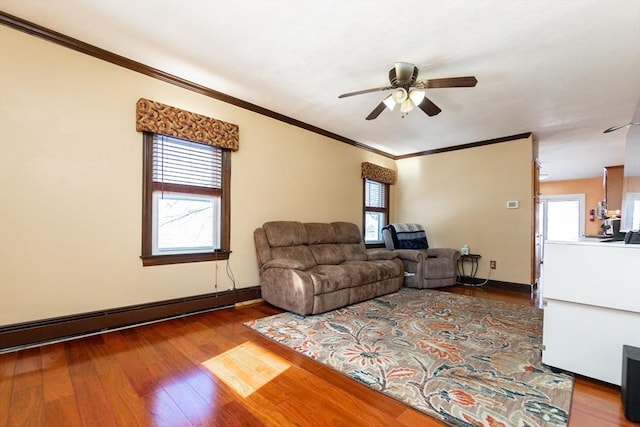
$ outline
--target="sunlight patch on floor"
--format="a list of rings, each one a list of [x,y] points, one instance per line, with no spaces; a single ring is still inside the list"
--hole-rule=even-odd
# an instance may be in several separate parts
[[[252,342],[246,342],[204,362],[202,364],[218,378],[245,398],[272,380],[291,366],[287,361]]]

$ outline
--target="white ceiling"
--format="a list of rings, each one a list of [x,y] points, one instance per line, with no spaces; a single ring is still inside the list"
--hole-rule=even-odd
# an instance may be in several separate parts
[[[603,166],[623,164],[627,128],[605,135],[603,129],[630,122],[640,99],[640,0],[556,1],[289,1],[103,0],[67,1],[0,0],[2,11],[139,62],[394,155],[400,155],[531,132],[540,145],[541,170],[555,180],[601,176]],[[431,118],[416,109],[403,119],[398,111],[385,111],[373,122],[364,119],[386,94],[382,91],[338,100],[338,94],[388,85],[388,72],[397,61],[414,62],[420,70],[419,79],[474,75],[479,81],[475,88],[428,89],[427,95],[443,112]]]

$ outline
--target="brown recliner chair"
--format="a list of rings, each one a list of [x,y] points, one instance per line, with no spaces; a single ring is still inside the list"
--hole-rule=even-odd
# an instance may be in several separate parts
[[[460,258],[460,253],[457,249],[445,248],[429,248],[425,230],[420,224],[412,224],[398,223],[388,225],[383,228],[382,233],[386,248],[397,253],[404,265],[405,273],[404,286],[415,288],[434,288],[455,285],[457,276],[457,263]]]

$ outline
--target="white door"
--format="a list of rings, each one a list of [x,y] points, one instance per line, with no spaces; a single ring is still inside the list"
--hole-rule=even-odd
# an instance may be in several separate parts
[[[568,194],[564,195],[553,195],[541,196],[542,224],[543,241],[551,240],[562,241],[568,241],[577,240],[583,237],[585,233],[585,194]]]

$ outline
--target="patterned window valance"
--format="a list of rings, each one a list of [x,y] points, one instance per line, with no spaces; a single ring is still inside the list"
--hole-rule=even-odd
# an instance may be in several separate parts
[[[150,100],[142,98],[137,101],[136,108],[136,131],[143,131],[175,137],[231,150],[237,151],[239,147],[239,129],[237,125],[183,110]]]
[[[395,170],[390,169],[377,165],[367,162],[363,162],[361,165],[361,177],[364,178],[373,180],[387,184],[394,184],[396,180],[396,174]]]

